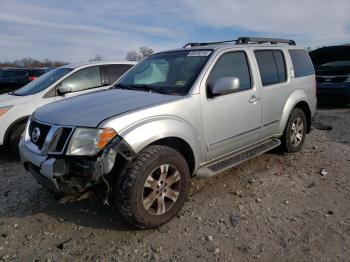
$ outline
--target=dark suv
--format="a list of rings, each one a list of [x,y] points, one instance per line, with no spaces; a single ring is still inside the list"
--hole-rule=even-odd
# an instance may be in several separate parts
[[[28,75],[28,71],[25,69],[3,69],[1,70],[0,71],[0,94],[6,93],[12,91],[13,91],[23,86],[29,82]]]
[[[344,45],[342,46],[334,46],[319,48],[309,53],[316,70],[317,88],[317,97],[320,103],[340,102],[341,103],[350,103],[350,45]]]
[[[45,69],[31,68],[30,69],[26,68],[6,68],[4,69],[0,69],[0,94],[9,93],[7,92],[13,91],[25,85],[45,73],[46,71]]]

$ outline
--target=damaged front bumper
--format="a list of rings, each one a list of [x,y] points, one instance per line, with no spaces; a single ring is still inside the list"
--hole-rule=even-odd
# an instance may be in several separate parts
[[[34,152],[33,153],[22,138],[19,145],[21,159],[26,170],[30,172],[38,182],[41,185],[50,191],[58,195],[67,196],[74,196],[78,197],[103,180],[105,183],[104,175],[110,174],[115,166],[119,164],[117,159],[129,161],[133,157],[134,153],[133,151],[127,143],[118,136],[95,157],[74,157],[63,155],[40,155]],[[122,158],[117,158],[118,154]]]

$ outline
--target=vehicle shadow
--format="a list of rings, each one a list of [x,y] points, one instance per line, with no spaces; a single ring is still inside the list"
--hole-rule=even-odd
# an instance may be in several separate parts
[[[20,162],[20,160],[19,156],[15,156],[7,149],[3,146],[0,146],[0,162],[14,163],[19,162]]]
[[[54,198],[52,194],[39,185],[29,172],[25,171],[19,158],[14,156],[5,148],[1,146],[0,151],[0,196],[3,201],[0,204],[0,218],[23,217],[31,216],[42,213],[57,219],[57,224],[61,221],[66,221],[80,226],[116,230],[135,230],[136,228],[125,220],[117,209],[115,204],[111,202],[110,206],[103,205],[103,195],[97,195],[92,198],[70,203],[61,203]]]
[[[103,205],[103,199],[99,197],[95,197],[90,199],[76,202],[62,204],[56,201],[48,208],[41,211],[50,216],[56,218],[60,222],[66,221],[74,224],[78,226],[115,230],[122,231],[126,231],[135,230],[136,227],[127,222],[122,216],[116,207],[114,203],[107,205]]]
[[[349,118],[350,106],[346,104],[346,106],[338,104],[326,103],[328,104],[322,104],[318,106],[318,109],[312,121],[312,128],[320,130],[325,131],[326,136],[328,136],[331,140],[339,143],[344,144],[350,145],[350,135],[349,124],[350,120]]]

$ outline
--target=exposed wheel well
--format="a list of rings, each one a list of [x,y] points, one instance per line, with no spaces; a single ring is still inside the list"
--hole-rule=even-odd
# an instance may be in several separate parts
[[[294,108],[298,108],[302,110],[305,114],[307,121],[307,126],[306,133],[310,133],[311,129],[311,111],[308,105],[305,101],[301,101],[296,104]]]
[[[15,127],[21,124],[26,122],[28,120],[29,116],[26,116],[18,119],[13,123],[9,126],[5,133],[4,138],[4,145],[6,145],[7,146],[9,142],[10,136],[13,129]]]
[[[191,174],[193,174],[195,166],[195,161],[194,154],[190,146],[187,142],[180,138],[174,137],[168,137],[156,141],[151,144],[154,145],[161,145],[169,147],[181,153],[185,159],[188,165]]]

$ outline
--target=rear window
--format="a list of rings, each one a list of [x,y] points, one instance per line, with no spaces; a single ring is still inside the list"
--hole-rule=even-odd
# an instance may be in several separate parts
[[[295,78],[314,74],[314,68],[310,58],[309,57],[305,50],[289,50],[289,51],[293,65],[294,73]]]
[[[255,50],[255,55],[258,65],[261,77],[262,85],[265,86],[276,84],[283,82],[285,82],[287,78],[285,60],[282,51],[278,50]]]

